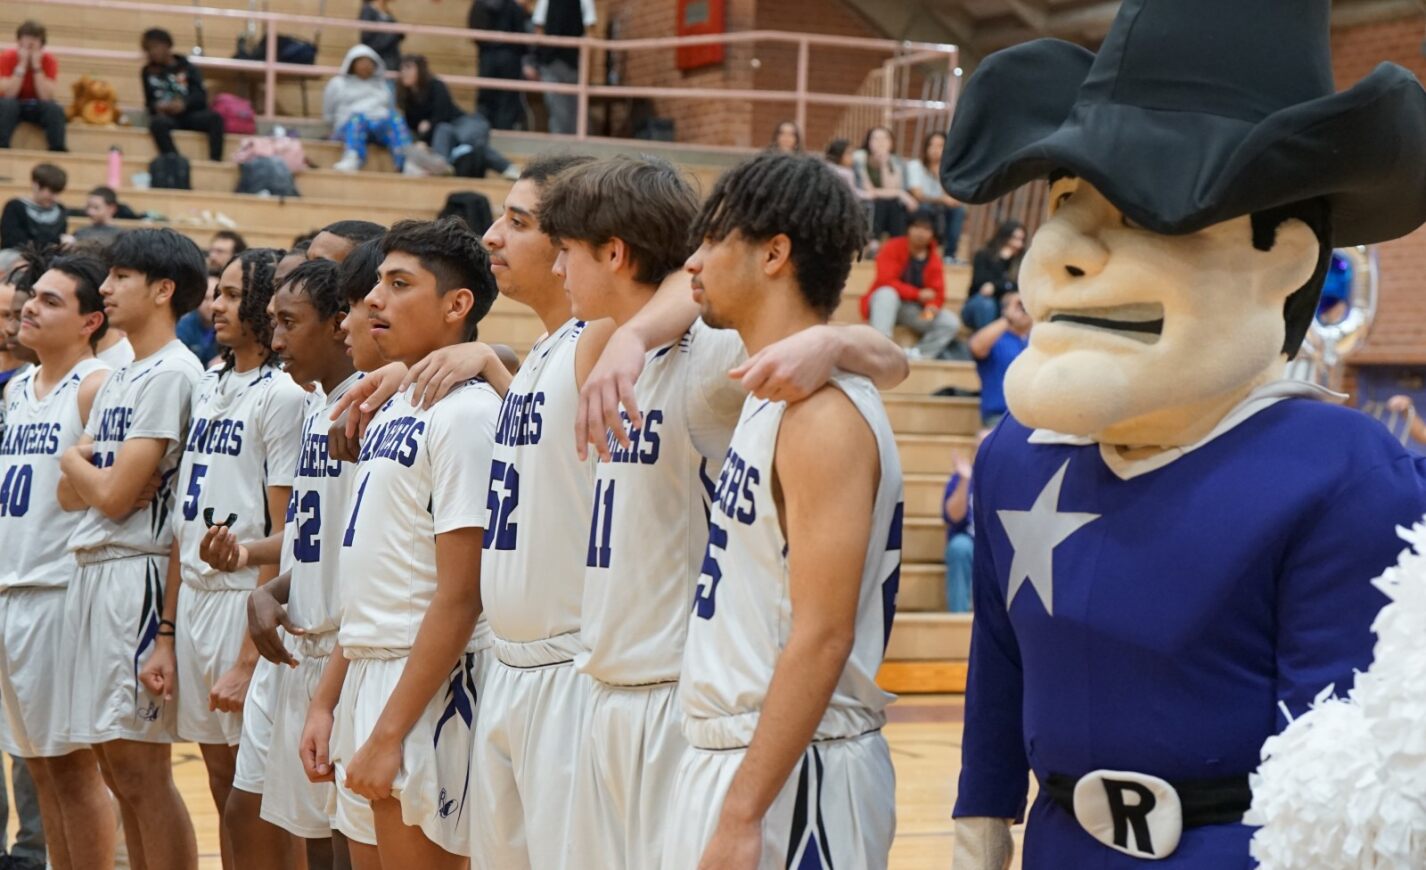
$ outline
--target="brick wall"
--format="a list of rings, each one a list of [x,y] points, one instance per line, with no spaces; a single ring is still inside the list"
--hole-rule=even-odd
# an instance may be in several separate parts
[[[632,51],[625,62],[629,84],[681,87],[693,86],[771,90],[794,90],[796,83],[796,46],[788,44],[760,43],[728,46],[723,64],[687,73],[677,70],[673,49]],[[743,100],[654,100],[656,114],[674,119],[677,139],[682,142],[759,148],[767,143],[778,120],[794,118],[794,104],[749,103]],[[727,0],[725,27],[728,32],[764,29],[876,38],[885,36],[841,0]],[[876,52],[813,47],[809,69],[809,86],[813,91],[854,94],[871,69],[878,68],[887,55]],[[621,35],[631,39],[675,34],[676,0],[624,0],[617,4],[601,2],[601,13],[606,9],[622,16]],[[807,147],[821,151],[844,110],[812,106],[808,112]]]
[[[1381,281],[1380,307],[1374,324],[1352,362],[1359,364],[1405,363],[1426,365],[1426,228],[1404,238],[1378,247]],[[1334,70],[1338,89],[1348,88],[1363,78],[1381,61],[1399,63],[1426,81],[1426,59],[1421,52],[1424,22],[1421,15],[1343,29],[1333,33]]]

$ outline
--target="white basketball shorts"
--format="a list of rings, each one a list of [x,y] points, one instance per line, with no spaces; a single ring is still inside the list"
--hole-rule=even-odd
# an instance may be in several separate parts
[[[808,866],[835,867],[839,870],[885,870],[895,830],[895,778],[887,744],[879,730],[850,739],[819,742],[809,747],[764,817],[761,869],[770,870]],[[690,747],[683,756],[670,804],[668,817],[679,820],[666,831],[662,868],[666,870],[689,870],[696,867],[715,830],[726,794],[747,750],[707,750]]]
[[[334,786],[331,782],[313,783],[307,779],[299,757],[300,742],[311,701],[336,641],[336,631],[298,637],[295,656],[298,660],[297,669],[285,669],[274,705],[271,750],[267,759],[266,787],[261,806],[261,818],[303,839],[325,839],[331,837],[332,817],[329,808],[334,798]]]
[[[14,587],[0,591],[0,698],[6,719],[0,731],[0,749],[13,756],[24,758],[59,757],[84,747],[68,739],[70,697],[67,688],[73,680],[74,669],[73,648],[65,634],[65,604],[68,591],[63,587]]]
[[[66,597],[66,641],[74,646],[74,677],[70,686],[69,739],[78,744],[93,745],[121,739],[143,742],[172,743],[175,739],[176,705],[148,692],[139,681],[139,673],[155,649],[162,611],[167,556],[133,555],[81,564]]]
[[[469,856],[468,794],[472,785],[472,727],[476,718],[478,659],[481,653],[466,652],[452,669],[445,688],[434,696],[402,743],[402,763],[393,783],[392,796],[399,801],[404,824],[420,828],[427,838],[448,853]],[[360,653],[390,654],[391,658],[352,658],[334,719],[331,752],[337,786],[335,828],[351,839],[366,844],[376,844],[375,827],[369,802],[344,787],[348,763],[369,737],[407,662],[406,650],[361,650]]]
[[[242,728],[241,714],[209,710],[210,691],[219,678],[236,664],[247,629],[247,602],[251,590],[199,590],[185,584],[179,591],[176,622],[175,652],[177,661],[178,734],[181,739],[198,743],[235,745],[239,744]]]

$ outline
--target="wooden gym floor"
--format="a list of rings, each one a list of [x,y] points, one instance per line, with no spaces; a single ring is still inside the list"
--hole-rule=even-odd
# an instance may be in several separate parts
[[[950,866],[952,854],[952,825],[950,814],[956,791],[964,702],[961,695],[902,696],[891,708],[886,732],[897,774],[897,834],[890,861],[890,870],[944,870]],[[199,844],[201,870],[219,870],[217,816],[208,793],[203,763],[196,745],[179,743],[173,747],[173,764],[177,783],[194,818]],[[13,838],[16,821],[12,810],[9,821],[9,839]]]

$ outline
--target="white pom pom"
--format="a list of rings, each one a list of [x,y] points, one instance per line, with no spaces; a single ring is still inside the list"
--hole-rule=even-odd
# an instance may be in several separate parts
[[[1331,698],[1331,686],[1318,696],[1310,710],[1264,744],[1260,770],[1249,778],[1254,800],[1244,823],[1262,826],[1253,839],[1250,852],[1264,870],[1418,870],[1426,865],[1426,700],[1426,522],[1397,532],[1411,547],[1373,583],[1390,599],[1371,626],[1378,637],[1373,666],[1358,677],[1348,698]]]

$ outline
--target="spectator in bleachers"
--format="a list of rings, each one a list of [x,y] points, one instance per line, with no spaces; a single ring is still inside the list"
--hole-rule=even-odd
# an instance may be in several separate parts
[[[981,386],[980,406],[983,426],[993,427],[1007,412],[1004,390],[1004,376],[1009,367],[1028,345],[1032,322],[1020,298],[1018,291],[1009,291],[1001,300],[1002,315],[973,334],[969,341],[969,347],[976,364]]]
[[[383,61],[371,47],[358,44],[349,49],[342,63],[341,72],[327,83],[323,98],[323,115],[332,124],[333,136],[345,144],[343,156],[333,168],[341,171],[356,172],[366,163],[368,141],[374,141],[388,148],[398,173],[404,168],[406,151],[412,143],[411,133],[404,120],[396,110],[393,95],[383,80],[385,69]]]
[[[492,170],[516,181],[520,174],[503,155],[490,144],[491,123],[478,110],[473,114],[464,113],[454,101],[446,84],[430,72],[427,59],[421,55],[410,55],[402,58],[399,73],[397,97],[408,127],[417,139],[424,142],[449,163],[453,164],[467,153],[475,155],[475,170],[472,177],[483,177],[487,170]]]
[[[394,70],[398,67],[401,55],[400,46],[406,35],[401,33],[385,31],[361,31],[360,36],[361,43],[373,49],[382,60],[387,70]],[[358,18],[364,21],[393,24],[397,21],[389,10],[389,0],[363,0]]]
[[[92,223],[75,231],[74,236],[78,242],[98,241],[105,246],[121,233],[122,229],[112,224],[119,211],[119,204],[115,190],[101,186],[91,190],[87,196],[85,213]]]
[[[60,243],[67,230],[67,217],[65,208],[56,200],[67,184],[67,174],[60,167],[47,163],[40,163],[31,170],[32,191],[30,197],[17,197],[6,202],[0,214],[0,248],[18,248],[31,244],[42,246]]]
[[[786,120],[779,123],[776,127],[768,147],[769,150],[785,153],[801,153],[803,148],[801,131],[795,122]]]
[[[206,255],[206,265],[210,272],[215,270],[220,273],[234,257],[246,250],[248,246],[244,238],[240,233],[229,230],[219,230],[211,240]]]
[[[313,236],[305,250],[306,259],[325,259],[340,263],[357,247],[368,241],[379,238],[385,234],[386,228],[380,224],[368,221],[348,219],[334,222],[324,227]]]
[[[64,110],[55,99],[59,63],[45,50],[46,30],[40,23],[26,20],[16,30],[16,46],[0,51],[0,148],[10,148],[12,135],[20,122],[39,125],[44,130],[49,151],[65,152],[66,118]]]
[[[1007,220],[1001,224],[994,235],[973,257],[972,274],[967,300],[962,310],[962,319],[970,330],[979,330],[1000,316],[1003,296],[1018,289],[1017,277],[1019,261],[1026,245],[1026,230],[1019,221]]]
[[[472,29],[526,34],[530,28],[530,14],[519,0],[473,0],[468,15],[468,26]],[[477,109],[487,117],[494,129],[501,130],[522,129],[526,121],[526,105],[524,95],[516,91],[481,88],[477,98]],[[518,79],[522,77],[522,60],[526,52],[525,45],[492,41],[477,41],[477,75],[484,78]]]
[[[222,267],[214,268],[210,265],[208,273],[208,289],[197,308],[187,313],[180,318],[176,326],[176,336],[198,359],[205,368],[213,361],[219,357],[220,349],[217,343],[215,329],[212,324],[211,313],[212,304],[222,271]]]
[[[919,202],[921,207],[928,209],[935,215],[937,223],[937,235],[942,240],[944,258],[947,262],[959,263],[958,254],[961,233],[966,214],[965,207],[945,192],[939,180],[939,171],[946,135],[934,131],[925,138],[920,158],[909,163],[907,173],[908,192]]]
[[[874,127],[868,131],[862,148],[853,155],[853,167],[858,185],[869,194],[872,201],[872,236],[874,241],[906,234],[908,214],[917,208],[917,203],[906,188],[906,172],[902,159],[895,154],[895,142],[892,132],[884,127]]]
[[[876,257],[876,274],[872,286],[861,302],[862,314],[872,326],[890,339],[897,324],[909,328],[920,337],[919,344],[908,352],[912,357],[936,359],[955,339],[960,327],[959,318],[944,309],[945,290],[943,264],[936,247],[934,215],[921,209],[913,215],[906,235],[890,239],[882,245]]]
[[[973,458],[958,454],[954,471],[948,480],[943,495],[943,520],[947,529],[947,541],[945,551],[947,610],[953,613],[967,613],[971,611],[971,588],[974,530],[972,511],[974,495],[972,478],[973,470]],[[989,434],[990,429],[982,429],[977,436],[976,450]]]
[[[587,29],[598,23],[594,0],[537,0],[532,17],[535,32],[552,36],[583,37]],[[550,83],[572,84],[578,81],[578,48],[539,46],[534,50],[534,65],[526,69],[526,77]],[[576,131],[577,96],[573,94],[559,94],[546,92],[543,96],[548,116],[548,132],[570,134]]]
[[[140,72],[151,135],[160,153],[172,153],[176,151],[172,136],[174,129],[203,132],[208,140],[209,159],[216,162],[222,159],[224,143],[224,123],[222,117],[210,109],[201,73],[187,58],[173,53],[173,38],[167,30],[153,28],[143,32],[141,46],[149,60]]]

